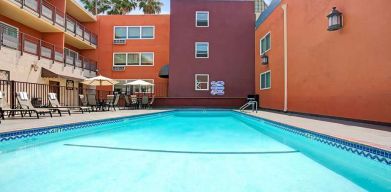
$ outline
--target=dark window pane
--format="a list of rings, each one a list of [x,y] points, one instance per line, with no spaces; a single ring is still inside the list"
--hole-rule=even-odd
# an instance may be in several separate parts
[[[139,65],[139,54],[137,53],[129,53],[128,56],[128,65]]]
[[[208,15],[208,13],[197,13],[197,17],[196,15],[197,21],[197,26],[208,26],[209,23],[208,18],[209,20]]]
[[[154,38],[154,36],[153,27],[142,27],[142,38]]]
[[[115,30],[115,39],[126,39],[126,27],[116,27]]]
[[[153,65],[153,53],[141,53],[141,65]]]
[[[128,38],[131,39],[140,39],[140,27],[128,27]]]
[[[118,66],[122,66],[126,65],[126,54],[115,54],[114,57],[114,65]]]

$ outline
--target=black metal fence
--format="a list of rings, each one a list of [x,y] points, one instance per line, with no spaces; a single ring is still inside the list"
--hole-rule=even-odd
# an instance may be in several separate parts
[[[57,97],[59,101],[62,106],[80,106],[79,94],[85,95],[90,94],[96,95],[96,100],[103,100],[107,98],[107,95],[119,94],[124,95],[147,95],[150,97],[154,96],[157,97],[167,97],[167,84],[158,84],[154,85],[152,92],[130,92],[116,91],[118,92],[104,90],[100,90],[88,88],[84,86],[80,86],[75,85],[74,87],[61,86],[44,84],[24,82],[3,80],[0,80],[0,91],[5,94],[3,100],[8,103],[11,108],[17,108],[16,92],[27,92],[31,101],[34,106],[39,107],[45,107],[49,106],[48,99],[48,93],[56,93]],[[119,102],[121,106],[125,103],[123,95],[121,96]]]

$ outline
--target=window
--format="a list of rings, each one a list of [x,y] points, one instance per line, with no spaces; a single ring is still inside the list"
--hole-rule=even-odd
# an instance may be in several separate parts
[[[127,37],[127,28],[125,27],[115,27],[115,39],[126,39]]]
[[[133,52],[135,53],[114,53],[113,60],[113,66],[153,66],[154,64],[154,53],[152,52],[141,52],[143,53],[137,52]]]
[[[271,49],[271,45],[270,32],[266,34],[260,41],[260,45],[261,55],[270,50]]]
[[[153,39],[155,34],[154,35],[155,27],[153,26],[115,26],[114,29],[114,39]]]
[[[12,48],[17,49],[19,45],[19,40],[18,35],[19,31],[18,28],[15,27],[7,24],[0,21],[0,27],[3,31],[3,38],[2,45]]]
[[[125,66],[126,64],[126,53],[115,53],[114,56],[114,66]]]
[[[207,11],[197,11],[196,14],[196,27],[209,27],[209,12]]]
[[[128,53],[127,58],[128,58],[127,63],[127,65],[139,65],[139,53]]]
[[[117,80],[119,83],[115,85],[114,86],[114,92],[128,94],[147,93],[154,93],[154,85],[149,86],[131,85],[126,85],[124,84],[132,82],[138,79],[128,79],[126,80]],[[141,79],[141,80],[154,84],[154,80],[152,79]]]
[[[196,42],[195,46],[195,50],[196,54],[195,57],[198,58],[209,58],[209,43],[207,42]]]
[[[128,39],[140,39],[140,27],[128,27]]]
[[[261,90],[266,89],[270,89],[271,87],[271,71],[266,71],[268,72],[261,73],[260,76],[260,88]]]
[[[150,39],[154,38],[154,28],[152,27],[143,27],[141,28],[142,30],[142,39]]]
[[[209,74],[196,74],[195,77],[195,90],[209,90]]]
[[[154,59],[154,54],[152,53],[141,53],[141,65],[153,65],[154,61],[153,63]]]

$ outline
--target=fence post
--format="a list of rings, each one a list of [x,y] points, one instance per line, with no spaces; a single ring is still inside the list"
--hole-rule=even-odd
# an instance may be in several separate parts
[[[13,80],[11,81],[10,82],[10,104],[12,109],[15,109],[16,107],[16,102],[15,98],[16,96],[15,81]]]

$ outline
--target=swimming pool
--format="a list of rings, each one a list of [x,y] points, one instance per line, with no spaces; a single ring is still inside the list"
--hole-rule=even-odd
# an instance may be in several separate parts
[[[133,191],[204,191],[247,191],[391,191],[391,169],[389,153],[379,150],[369,148],[367,153],[352,152],[356,150],[367,151],[365,147],[333,138],[253,117],[232,111],[220,110],[189,110],[165,112],[149,115],[46,128],[0,135],[0,191]],[[374,158],[365,157],[369,155],[378,155]]]

